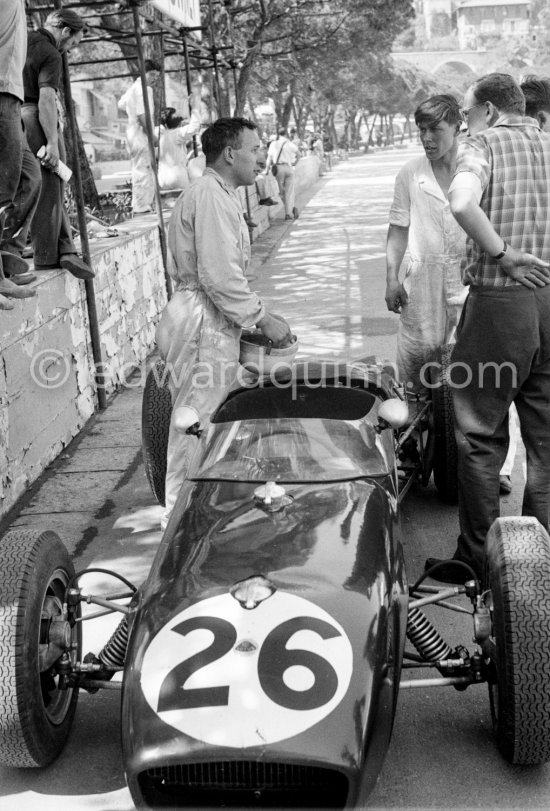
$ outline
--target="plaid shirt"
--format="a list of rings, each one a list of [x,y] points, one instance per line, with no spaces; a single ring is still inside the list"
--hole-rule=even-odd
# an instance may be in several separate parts
[[[507,114],[500,116],[493,126],[463,142],[459,148],[456,172],[471,172],[479,178],[483,192],[480,205],[498,234],[515,249],[532,254],[546,261],[550,261],[550,134],[542,132],[534,119]],[[515,286],[521,283],[509,277],[496,262],[468,238],[461,270],[464,283],[476,286],[495,287]]]

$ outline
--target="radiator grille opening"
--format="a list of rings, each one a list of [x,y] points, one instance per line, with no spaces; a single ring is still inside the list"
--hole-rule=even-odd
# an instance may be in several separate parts
[[[219,761],[215,762],[189,763],[152,768],[140,774],[139,783],[145,801],[152,806],[183,808],[243,807],[290,808],[302,807],[317,808],[344,808],[348,791],[348,781],[344,774],[335,770],[304,765],[272,762],[240,761]]]

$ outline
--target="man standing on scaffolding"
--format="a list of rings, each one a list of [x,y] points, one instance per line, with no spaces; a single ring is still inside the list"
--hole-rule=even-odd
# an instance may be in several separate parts
[[[126,111],[128,118],[126,137],[131,160],[132,198],[132,209],[134,214],[152,212],[155,193],[154,169],[151,162],[151,157],[146,128],[144,98],[142,88],[141,78],[139,76],[118,102],[119,109]],[[145,67],[149,108],[152,112],[154,108],[153,88],[159,83],[161,67],[157,62],[151,59],[146,59]]]

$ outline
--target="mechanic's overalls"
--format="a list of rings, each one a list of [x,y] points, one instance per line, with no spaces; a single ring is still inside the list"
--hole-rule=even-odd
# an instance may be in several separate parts
[[[423,368],[433,350],[439,346],[455,342],[455,335],[461,312],[468,290],[461,282],[460,265],[465,252],[466,235],[452,215],[449,204],[430,167],[415,174],[414,187],[411,191],[411,207],[408,250],[409,260],[403,284],[408,294],[408,304],[402,308],[397,341],[397,365],[401,381],[406,384],[409,391],[422,393],[426,391],[423,379],[428,371]]]
[[[165,309],[157,329],[157,345],[169,371],[168,381],[172,397],[173,406],[169,437],[166,484],[166,518],[164,526],[176,500],[188,470],[189,464],[198,444],[198,437],[176,430],[174,423],[178,407],[185,406],[195,409],[199,425],[206,427],[210,416],[226,397],[236,377],[239,367],[239,356],[241,328],[230,323],[198,285],[189,284],[175,293]]]
[[[150,150],[147,135],[138,122],[128,124],[126,133],[128,148],[131,160],[132,196],[132,209],[134,213],[140,213],[151,209],[153,205],[155,190],[154,176],[151,161]]]

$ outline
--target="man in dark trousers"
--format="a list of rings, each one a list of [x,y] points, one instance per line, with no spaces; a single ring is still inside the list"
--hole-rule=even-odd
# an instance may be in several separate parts
[[[37,278],[29,273],[27,265],[13,249],[12,242],[30,221],[38,196],[40,185],[40,170],[37,159],[33,157],[28,148],[22,127],[21,114],[21,104],[23,100],[23,86],[22,73],[25,61],[27,42],[26,16],[24,0],[5,0],[0,5],[0,249],[0,309],[14,309],[10,298],[25,298],[34,295],[35,291],[29,288],[19,289],[19,285],[25,285]]]
[[[79,279],[92,279],[95,273],[78,255],[72,238],[69,220],[64,204],[64,183],[55,172],[61,159],[64,164],[66,160],[62,128],[60,120],[58,93],[62,77],[62,54],[79,44],[84,33],[84,20],[69,8],[52,12],[47,18],[44,27],[28,35],[27,58],[23,74],[25,101],[22,110],[22,114],[29,146],[35,155],[44,147],[41,159],[42,169],[42,187],[36,211],[31,224],[31,236],[36,271],[63,267]]]
[[[527,456],[527,476],[522,509],[523,515],[536,517],[548,531],[550,495],[550,216],[550,135],[541,131],[537,121],[524,115],[525,99],[515,80],[507,74],[493,73],[478,79],[465,93],[462,114],[471,134],[459,148],[456,171],[448,193],[452,212],[469,237],[461,274],[470,291],[464,307],[453,357],[452,388],[459,459],[459,509],[460,531],[454,559],[469,564],[479,579],[483,578],[486,534],[499,513],[499,473],[508,447],[508,410],[515,402]],[[451,563],[433,574],[445,582],[460,582],[470,578],[463,569]],[[437,561],[428,559],[428,567]]]

